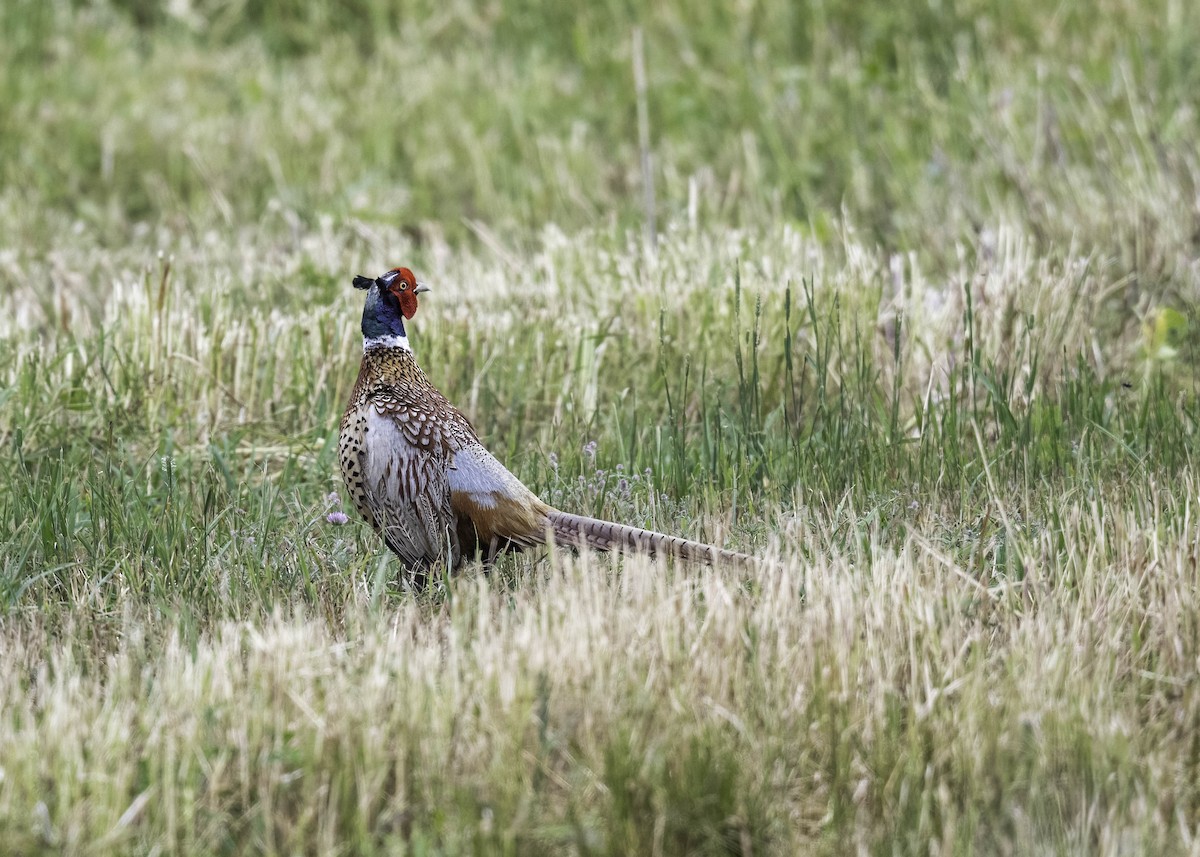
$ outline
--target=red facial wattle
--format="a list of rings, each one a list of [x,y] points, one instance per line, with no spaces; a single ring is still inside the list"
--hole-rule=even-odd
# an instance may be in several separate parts
[[[406,320],[413,318],[417,310],[418,301],[413,289],[410,287],[398,292],[398,301],[401,312],[403,316]]]

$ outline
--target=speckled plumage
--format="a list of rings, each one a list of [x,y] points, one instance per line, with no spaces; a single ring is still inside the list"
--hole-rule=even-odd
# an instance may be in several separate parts
[[[341,423],[339,453],[343,476],[356,508],[411,570],[422,571],[441,559],[453,568],[480,549],[489,555],[509,541],[522,546],[543,540],[537,537],[547,526],[548,507],[484,449],[469,422],[429,381],[408,349],[376,348],[365,352],[351,401]]]
[[[424,290],[403,267],[374,280],[356,277],[355,286],[369,290],[363,319],[364,353],[359,374],[340,427],[339,456],[343,477],[354,505],[421,585],[429,569],[440,562],[451,570],[477,554],[489,561],[498,551],[545,543],[551,534],[561,544],[604,550],[629,550],[653,555],[663,553],[698,562],[758,565],[752,557],[646,530],[561,512],[543,502],[483,447],[469,421],[429,381],[409,347],[403,321],[416,313],[416,294]]]

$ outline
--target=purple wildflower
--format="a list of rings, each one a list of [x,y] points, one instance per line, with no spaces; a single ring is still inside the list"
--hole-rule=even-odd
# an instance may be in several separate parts
[[[340,511],[336,511],[327,515],[326,519],[330,523],[336,525],[343,525],[349,522],[349,518],[345,513]]]

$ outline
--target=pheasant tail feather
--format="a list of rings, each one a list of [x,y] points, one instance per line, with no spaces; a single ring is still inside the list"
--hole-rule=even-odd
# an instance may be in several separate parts
[[[624,550],[649,556],[672,556],[687,561],[711,565],[733,565],[748,569],[757,569],[762,564],[755,557],[705,544],[656,532],[551,509],[548,516],[556,542],[578,548],[585,546],[598,551]]]

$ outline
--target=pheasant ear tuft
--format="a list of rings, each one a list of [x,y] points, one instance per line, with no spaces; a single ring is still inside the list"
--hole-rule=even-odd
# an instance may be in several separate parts
[[[374,279],[359,275],[354,277],[353,281],[353,285],[356,289],[365,290],[370,288],[375,283]]]

